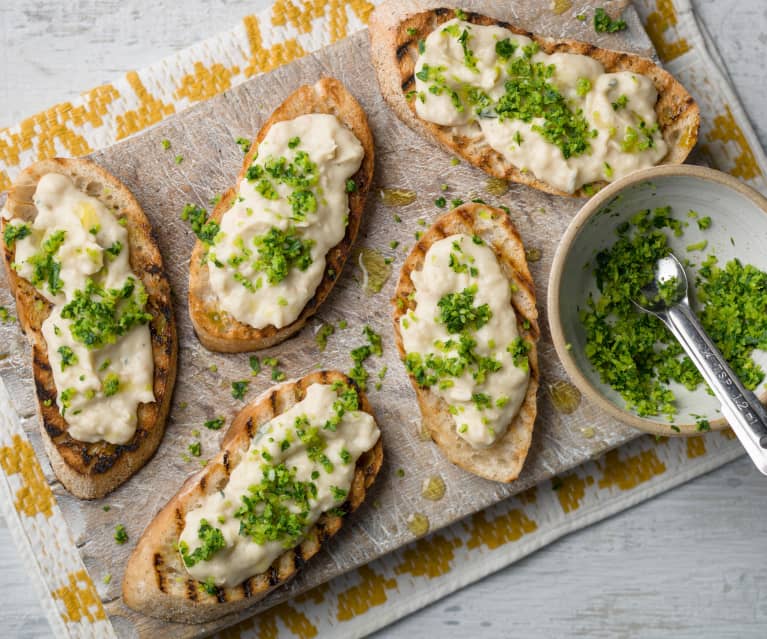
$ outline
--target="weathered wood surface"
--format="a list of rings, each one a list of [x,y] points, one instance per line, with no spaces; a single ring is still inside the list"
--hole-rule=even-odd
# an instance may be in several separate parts
[[[679,634],[706,627],[713,636],[744,636],[754,632],[765,615],[757,586],[764,580],[764,562],[758,562],[757,542],[765,533],[759,480],[743,461],[729,466],[746,477],[733,476],[728,468],[642,507],[556,545],[506,571],[396,626],[383,634],[401,636],[430,627],[450,637],[483,630],[489,635],[504,636],[511,623],[524,635],[537,629],[541,636],[583,635],[592,636]],[[107,3],[75,9],[60,3],[40,2],[0,8],[7,61],[4,87],[9,94],[0,121],[8,122],[70,94],[73,86],[88,87],[121,71],[152,61],[170,49],[206,36],[212,19],[223,27],[254,8],[253,2],[232,7],[216,3],[185,3],[183,7],[160,9],[147,3],[134,9]],[[738,80],[762,77],[754,50],[765,45],[754,25],[765,24],[765,13],[759,2],[737,3],[700,2],[701,8],[715,16],[707,21]],[[34,596],[22,589],[23,574],[8,567],[4,589],[8,594],[0,625],[11,636],[46,636],[45,619],[36,619]],[[416,217],[431,217],[435,211],[429,204],[435,181],[412,208],[408,237],[412,237]],[[763,104],[766,92],[763,83],[752,81],[739,86],[747,104]],[[703,528],[694,545],[680,551],[679,538],[696,528]],[[51,80],[28,94],[23,91],[38,72],[43,79],[49,70]],[[39,46],[41,36],[58,54],[41,60]],[[199,190],[200,201],[225,184],[226,180]],[[13,555],[7,539],[0,549],[1,566]],[[235,148],[224,148],[233,167],[237,159]],[[95,67],[100,75],[76,77],[76,73],[91,73]],[[126,45],[112,56],[114,42]],[[657,512],[653,517],[639,515],[650,508]],[[605,528],[615,531],[611,536],[596,534]],[[469,178],[482,177],[462,167]],[[144,48],[154,39],[160,48]],[[253,117],[264,118],[268,108]],[[735,491],[745,491],[741,497],[733,498]],[[56,69],[40,64],[65,65]],[[187,438],[191,423],[183,428]]]

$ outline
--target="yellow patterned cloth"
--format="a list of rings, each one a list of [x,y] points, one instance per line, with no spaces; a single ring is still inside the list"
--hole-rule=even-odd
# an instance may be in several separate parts
[[[356,637],[369,633],[515,561],[559,537],[626,508],[736,458],[743,452],[730,431],[681,440],[642,438],[581,467],[418,541],[220,633],[220,639],[296,637]],[[180,52],[163,61],[86,92],[77,99],[54,106],[0,132],[0,190],[6,189],[20,169],[33,161],[57,155],[81,155],[105,147],[265,71],[269,71],[364,27],[374,3],[363,0],[278,0],[268,11],[246,17],[232,30]],[[4,386],[0,381],[0,504],[57,637],[116,637],[103,608],[97,586],[86,571],[63,516]],[[713,49],[698,28],[688,0],[636,0],[634,4],[664,64],[693,92],[702,110],[701,148],[712,164],[764,192],[767,161]]]

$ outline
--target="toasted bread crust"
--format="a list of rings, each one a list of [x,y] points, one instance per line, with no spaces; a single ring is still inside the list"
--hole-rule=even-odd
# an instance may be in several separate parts
[[[68,425],[60,413],[55,401],[57,394],[45,341],[42,334],[42,324],[51,312],[51,305],[29,282],[18,276],[12,266],[15,250],[4,245],[3,257],[11,289],[15,296],[17,312],[21,325],[32,345],[34,379],[43,441],[55,474],[64,486],[75,496],[86,499],[102,497],[116,488],[136,472],[151,458],[162,438],[176,374],[177,338],[169,284],[165,274],[161,255],[153,238],[149,221],[130,191],[116,178],[89,160],[56,158],[38,162],[24,170],[9,191],[6,207],[13,218],[32,219],[36,213],[32,200],[39,179],[50,172],[69,176],[78,186],[127,218],[131,267],[146,288],[148,295],[147,311],[154,317],[149,324],[154,365],[154,391],[156,402],[139,404],[137,429],[133,439],[123,446],[105,442],[87,443],[75,440],[67,434]]]
[[[537,410],[536,398],[539,380],[539,369],[537,357],[537,342],[540,335],[533,280],[529,271],[521,238],[507,214],[501,210],[481,204],[467,203],[439,217],[416,244],[404,262],[392,303],[395,339],[400,356],[404,362],[406,354],[400,329],[400,318],[416,306],[410,295],[416,291],[410,275],[422,269],[426,253],[434,243],[451,235],[461,233],[480,236],[494,252],[503,272],[516,289],[512,294],[511,302],[516,314],[519,334],[532,345],[529,354],[530,377],[525,397],[519,411],[510,424],[506,433],[489,448],[476,449],[457,434],[454,420],[448,411],[448,404],[430,389],[420,387],[411,374],[410,379],[416,393],[424,424],[433,439],[451,462],[483,478],[507,483],[517,478],[523,466],[531,441]],[[479,211],[489,211],[489,220],[479,216]]]
[[[417,58],[417,43],[440,25],[457,16],[453,9],[437,8],[416,12],[427,3],[402,0],[391,0],[377,7],[370,16],[369,27],[373,62],[383,96],[400,119],[416,132],[435,142],[449,152],[454,153],[493,176],[526,185],[554,195],[584,197],[588,194],[582,188],[573,193],[558,190],[527,172],[522,172],[486,143],[482,135],[470,137],[453,133],[451,128],[433,124],[418,117],[415,111],[415,95],[409,101],[405,94],[415,87],[414,71]],[[584,42],[568,39],[555,40],[528,32],[506,22],[475,13],[467,13],[466,20],[477,25],[496,25],[532,39],[547,53],[562,52],[586,55],[602,63],[607,72],[630,71],[646,76],[653,81],[659,95],[655,108],[662,134],[670,148],[662,164],[680,164],[685,160],[697,140],[700,118],[698,106],[684,87],[667,72],[647,58],[628,53],[604,49]],[[595,182],[593,187],[603,186],[607,182]]]
[[[273,124],[311,113],[328,113],[336,116],[359,140],[364,150],[362,164],[352,178],[357,185],[357,190],[349,195],[349,220],[344,239],[327,253],[325,273],[313,296],[296,319],[290,324],[279,329],[271,325],[259,330],[238,321],[217,307],[217,300],[209,284],[208,264],[201,263],[206,248],[201,241],[195,242],[190,265],[189,308],[194,328],[201,343],[210,350],[222,352],[242,352],[267,348],[283,341],[299,331],[327,297],[339,277],[359,230],[367,193],[372,179],[374,167],[374,150],[373,139],[364,110],[342,83],[333,78],[323,78],[312,86],[304,85],[291,94],[274,112],[261,129],[244,160],[237,182],[242,181],[258,150],[258,146],[263,140]],[[210,217],[218,222],[231,206],[236,195],[236,187],[225,192]]]
[[[236,586],[218,589],[214,596],[199,590],[199,583],[189,576],[174,545],[183,530],[186,513],[204,497],[225,485],[259,427],[303,399],[309,386],[314,383],[328,384],[338,381],[354,386],[353,382],[344,374],[336,371],[318,371],[297,380],[285,382],[268,390],[238,414],[222,441],[221,452],[200,471],[188,478],[180,490],[157,515],[145,530],[128,562],[123,583],[123,600],[130,608],[151,616],[182,623],[200,623],[248,608],[279,586],[290,580],[304,564],[319,551],[323,544],[343,526],[344,518],[325,512],[299,545],[277,558],[266,572],[254,576]],[[358,459],[347,501],[341,506],[348,514],[355,511],[364,500],[367,490],[373,483],[383,461],[383,448],[380,436],[375,446]],[[358,391],[362,410],[372,414],[372,408],[363,392]]]

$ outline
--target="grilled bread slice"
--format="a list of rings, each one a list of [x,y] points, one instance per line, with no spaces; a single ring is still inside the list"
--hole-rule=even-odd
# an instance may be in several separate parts
[[[216,594],[208,594],[199,588],[200,584],[189,576],[175,546],[184,527],[186,513],[197,505],[203,497],[215,492],[225,485],[259,427],[290,408],[304,398],[307,389],[314,383],[327,384],[340,381],[354,388],[353,382],[344,374],[336,371],[318,371],[297,380],[284,382],[268,390],[239,413],[223,439],[221,452],[200,471],[188,478],[180,490],[156,516],[144,532],[128,562],[123,583],[123,600],[131,608],[148,615],[178,622],[201,623],[248,608],[276,588],[290,580],[305,563],[318,552],[324,543],[339,531],[345,520],[341,517],[326,511],[309,531],[302,542],[276,559],[266,572],[252,576],[240,585],[217,589]],[[360,507],[383,462],[383,448],[380,436],[374,447],[358,458],[348,498],[341,508],[348,514]],[[372,409],[365,395],[358,391],[361,410],[372,414]]]
[[[410,274],[422,270],[426,253],[435,242],[455,234],[477,235],[493,250],[504,274],[514,287],[511,302],[516,315],[519,333],[531,346],[529,353],[529,382],[523,402],[504,435],[488,448],[475,448],[458,435],[454,419],[448,410],[448,404],[430,389],[419,386],[414,377],[410,375],[422,415],[423,423],[433,439],[451,462],[470,472],[487,479],[508,483],[517,478],[522,468],[530,445],[537,408],[536,398],[539,378],[536,344],[540,334],[537,320],[538,316],[533,282],[529,271],[521,238],[505,211],[475,203],[467,203],[439,217],[416,244],[404,262],[393,300],[393,314],[395,338],[400,355],[404,362],[406,354],[400,329],[400,318],[416,305],[411,298],[415,290]]]
[[[373,62],[383,96],[400,119],[412,129],[493,176],[526,185],[551,194],[581,197],[588,195],[583,187],[572,193],[561,191],[513,165],[486,143],[483,134],[478,134],[470,137],[419,118],[415,110],[415,96],[407,97],[408,92],[415,88],[415,65],[418,55],[418,43],[443,23],[458,16],[453,9],[431,7],[439,4],[431,0],[391,0],[378,6],[371,15],[369,26]],[[691,96],[673,76],[646,58],[632,54],[604,49],[581,41],[548,38],[531,33],[500,20],[475,13],[466,12],[465,20],[478,25],[496,25],[532,39],[548,54],[559,52],[586,55],[600,62],[607,72],[631,71],[646,76],[652,80],[659,95],[655,108],[662,135],[670,148],[662,163],[681,164],[696,143],[700,120],[699,109]],[[592,186],[598,187],[605,183],[596,182]]]
[[[68,426],[55,401],[57,394],[46,344],[41,329],[52,308],[49,302],[26,280],[20,277],[12,267],[15,249],[4,244],[3,256],[11,288],[15,296],[19,320],[32,346],[34,379],[43,441],[54,472],[65,488],[78,498],[91,499],[103,497],[128,479],[150,459],[162,439],[176,374],[177,338],[169,284],[164,271],[162,257],[153,238],[149,221],[131,192],[116,178],[89,160],[56,158],[38,162],[24,170],[10,189],[5,207],[11,218],[33,220],[37,212],[32,200],[39,180],[46,174],[56,173],[68,176],[79,189],[95,197],[118,216],[127,218],[131,268],[143,283],[148,294],[147,311],[153,316],[149,324],[154,368],[153,390],[156,401],[138,405],[138,421],[135,435],[127,444],[117,445],[104,441],[87,443],[75,440],[68,433]]]
[[[361,166],[352,178],[356,185],[356,190],[349,194],[349,218],[344,239],[327,253],[324,276],[311,299],[293,322],[279,329],[272,325],[258,329],[238,321],[217,307],[217,299],[209,283],[209,267],[202,259],[207,247],[198,239],[193,250],[190,267],[189,308],[196,334],[203,345],[210,350],[222,352],[242,352],[267,348],[283,341],[298,332],[328,296],[340,274],[359,230],[367,193],[372,179],[374,167],[374,150],[373,139],[364,110],[341,82],[333,78],[322,78],[313,85],[302,85],[278,107],[260,130],[244,160],[237,184],[243,180],[258,151],[258,147],[273,124],[307,114],[322,113],[335,115],[359,140],[365,150]],[[231,207],[236,196],[236,187],[227,191],[213,211],[211,218],[219,223],[223,215]]]

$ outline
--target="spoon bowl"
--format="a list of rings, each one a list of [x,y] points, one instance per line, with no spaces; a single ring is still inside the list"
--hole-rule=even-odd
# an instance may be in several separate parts
[[[655,314],[668,309],[672,305],[688,298],[688,282],[686,273],[684,268],[676,256],[671,252],[669,255],[658,260],[655,266],[654,279],[642,288],[640,297],[632,302],[643,311]]]

